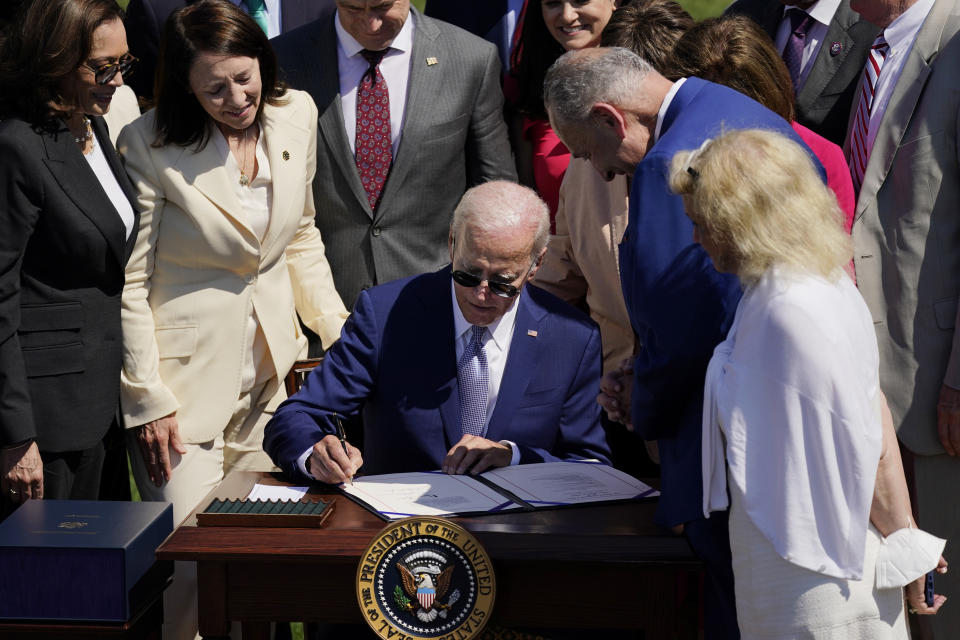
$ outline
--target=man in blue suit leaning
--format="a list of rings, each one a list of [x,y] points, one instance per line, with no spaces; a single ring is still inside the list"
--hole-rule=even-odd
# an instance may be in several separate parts
[[[548,208],[531,189],[507,182],[494,181],[468,189],[455,210],[448,240],[452,265],[436,272],[394,281],[362,292],[341,336],[299,392],[282,404],[266,428],[264,448],[289,477],[310,477],[328,483],[342,482],[361,469],[368,474],[442,469],[448,473],[474,473],[512,464],[579,458],[608,459],[608,449],[599,421],[599,407],[595,400],[601,377],[601,346],[598,328],[588,317],[546,292],[526,285],[539,268],[549,234]],[[347,454],[336,437],[336,415],[344,418],[363,417],[363,453],[348,443]]]
[[[704,375],[714,347],[726,336],[741,294],[736,276],[716,272],[706,252],[693,241],[693,225],[685,214],[682,199],[670,192],[667,181],[671,159],[678,150],[696,149],[711,137],[730,129],[761,128],[775,130],[803,145],[785,120],[736,91],[694,77],[672,82],[656,72],[642,59],[626,49],[597,48],[564,54],[547,73],[544,98],[553,126],[575,157],[588,158],[608,181],[616,174],[632,175],[628,224],[619,247],[620,277],[626,305],[641,347],[632,366],[632,394],[628,375],[619,380],[620,393],[605,380],[612,394],[600,398],[613,419],[630,423],[645,440],[658,440],[661,466],[661,496],[656,516],[658,523],[684,533],[710,575],[705,596],[706,638],[738,638],[726,517],[715,512],[708,521],[702,513],[701,430]]]

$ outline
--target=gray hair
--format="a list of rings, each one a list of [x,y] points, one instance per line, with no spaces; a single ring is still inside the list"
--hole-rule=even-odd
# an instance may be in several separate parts
[[[566,52],[548,69],[544,83],[544,104],[552,119],[565,123],[586,122],[595,103],[602,102],[622,106],[629,104],[646,78],[654,69],[642,58],[628,49],[617,47],[603,47]]]
[[[521,232],[525,229],[535,230],[531,259],[535,261],[548,242],[550,229],[549,208],[546,204],[532,189],[516,183],[505,181],[492,181],[478,185],[466,191],[455,209],[451,224],[451,233],[454,239],[461,237],[461,233],[466,226],[482,232],[501,232],[506,229],[516,229]]]

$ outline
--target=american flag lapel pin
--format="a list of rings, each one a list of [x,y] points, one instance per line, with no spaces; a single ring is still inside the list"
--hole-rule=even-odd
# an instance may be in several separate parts
[[[531,337],[537,337],[538,335],[538,330],[528,329],[527,331],[527,335]]]
[[[426,62],[427,66],[432,66],[438,64],[438,59],[435,57],[431,56],[426,58]]]

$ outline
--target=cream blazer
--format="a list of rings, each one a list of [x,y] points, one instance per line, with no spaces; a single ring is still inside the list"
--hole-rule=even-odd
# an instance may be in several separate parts
[[[266,392],[273,395],[295,359],[306,351],[298,318],[319,335],[325,348],[335,341],[348,314],[335,289],[319,232],[315,226],[311,185],[315,171],[317,108],[308,94],[290,90],[282,107],[264,106],[260,124],[273,182],[270,221],[262,244],[248,224],[216,146],[211,141],[199,152],[173,144],[154,149],[154,111],[149,112],[123,129],[117,144],[136,188],[141,212],[139,235],[127,268],[122,303],[124,353],[121,386],[121,410],[127,427],[136,427],[176,411],[181,436],[187,444],[209,441],[224,430],[240,392],[242,363],[252,344],[247,344],[246,325],[254,310],[267,343],[274,376]]]
[[[623,297],[619,273],[618,248],[627,224],[629,188],[626,177],[619,176],[609,183],[604,181],[587,159],[572,158],[561,184],[556,219],[556,233],[550,238],[547,253],[532,283],[576,306],[587,305],[591,317],[600,327],[603,350],[603,368],[605,373],[617,368],[623,360],[633,355],[635,338]]]

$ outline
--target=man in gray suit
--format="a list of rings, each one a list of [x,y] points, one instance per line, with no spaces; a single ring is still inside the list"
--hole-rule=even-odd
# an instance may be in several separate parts
[[[425,16],[410,8],[409,0],[336,0],[337,12],[273,41],[288,84],[310,92],[320,110],[315,183],[316,221],[324,241],[335,283],[344,303],[351,307],[362,289],[398,278],[438,269],[448,262],[447,237],[452,211],[467,188],[491,179],[517,180],[502,114],[503,99],[500,84],[500,64],[495,46],[460,29]],[[359,161],[358,108],[370,86],[383,88],[382,77],[388,94],[389,143],[386,147],[385,178],[374,193]]]
[[[912,480],[914,508],[921,527],[947,540],[946,559],[960,559],[960,502],[955,495],[960,479],[960,334],[955,333],[960,288],[960,168],[957,125],[960,114],[960,38],[954,36],[960,28],[960,8],[954,0],[851,0],[851,6],[882,30],[875,61],[881,67],[863,126],[855,125],[857,104],[851,117],[851,134],[844,151],[857,148],[866,153],[852,234],[858,286],[873,314],[880,352],[881,388],[887,396],[902,447],[908,480]],[[960,605],[948,603],[931,621],[937,639],[955,638],[960,627]],[[950,595],[960,593],[960,571],[938,576],[938,591]]]
[[[790,2],[786,0],[736,0],[725,13],[742,14],[754,20],[768,33],[790,67],[788,49],[792,28],[792,12],[801,11],[806,22],[803,28],[807,37],[802,39],[802,57],[799,61],[794,89],[796,98],[796,118],[798,122],[838,145],[842,145],[845,137],[848,117],[870,45],[877,32],[877,28],[864,20],[850,8],[850,0],[823,0]]]

